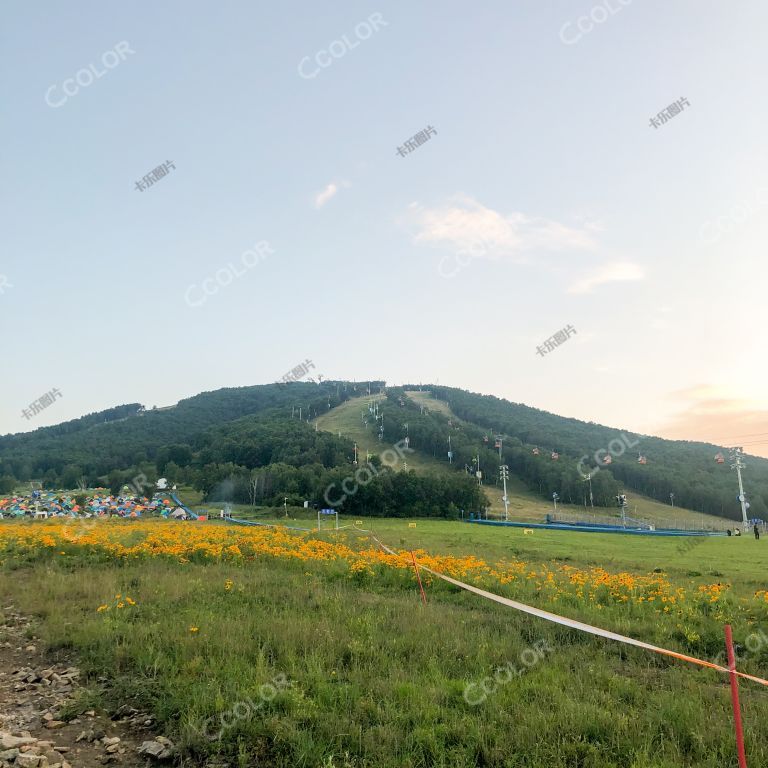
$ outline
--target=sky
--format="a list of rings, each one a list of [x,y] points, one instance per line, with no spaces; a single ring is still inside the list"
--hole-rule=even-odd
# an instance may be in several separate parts
[[[28,431],[122,403],[166,406],[201,391],[274,382],[306,360],[324,378],[402,383],[438,382],[641,433],[743,445],[748,452],[768,456],[768,367],[760,313],[765,303],[768,185],[765,27],[768,7],[762,0],[606,0],[387,2],[337,0],[334,4],[171,1],[43,3],[3,0],[0,29],[0,327],[2,334],[0,433]],[[41,411],[38,399],[53,391],[52,402]]]

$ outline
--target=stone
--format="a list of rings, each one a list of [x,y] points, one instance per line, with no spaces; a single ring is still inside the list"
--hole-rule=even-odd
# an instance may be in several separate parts
[[[164,759],[164,757],[170,756],[166,745],[157,741],[145,741],[138,749],[138,753],[148,755],[157,759]]]
[[[43,764],[47,767],[48,763],[43,756],[25,753],[20,753],[15,760],[15,765],[21,768],[42,768]]]
[[[118,744],[122,740],[118,737],[104,737],[101,742],[106,746],[110,746]]]
[[[17,737],[10,734],[2,734],[0,741],[4,749],[10,749],[23,746],[35,744],[38,740],[35,738],[30,736],[26,737]]]
[[[9,762],[14,760],[20,753],[19,748],[12,748],[0,752],[0,760],[8,761]]]

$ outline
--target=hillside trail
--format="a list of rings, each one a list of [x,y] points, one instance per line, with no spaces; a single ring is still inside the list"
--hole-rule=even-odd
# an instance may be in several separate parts
[[[40,650],[40,643],[34,635],[34,624],[30,619],[17,612],[11,604],[3,607],[4,623],[0,623],[0,768],[94,768],[98,766],[113,765],[128,768],[161,764],[159,760],[171,761],[175,753],[170,740],[150,735],[150,730],[154,722],[150,716],[127,706],[120,707],[113,716],[91,709],[66,722],[61,717],[63,707],[73,703],[82,689],[79,670],[67,660],[51,664]]]

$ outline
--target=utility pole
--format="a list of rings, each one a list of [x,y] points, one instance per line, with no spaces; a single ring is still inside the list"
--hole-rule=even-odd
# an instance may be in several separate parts
[[[669,495],[671,503],[672,508],[674,508],[674,493],[670,493]]]
[[[451,446],[451,437],[449,434],[448,439],[448,452],[449,464],[452,464],[452,460],[453,456]]]
[[[284,497],[284,505],[285,515],[286,519],[288,517],[287,506],[287,497]]]
[[[480,464],[479,449],[476,457],[477,467],[477,473],[478,485],[482,485],[482,474],[480,466]]]
[[[557,512],[557,502],[559,498],[559,496],[555,491],[552,495],[554,507],[554,513],[556,516]]]
[[[732,463],[730,468],[736,469],[739,487],[739,494],[738,499],[741,505],[744,533],[748,530],[749,525],[747,515],[747,509],[749,505],[746,501],[742,480],[741,471],[744,467],[743,456],[743,447],[734,447],[729,450]]]
[[[591,483],[591,473],[588,473],[587,478],[587,479],[589,486],[589,494],[590,504],[592,508],[594,508],[593,497],[593,495]]]
[[[508,500],[506,483],[509,476],[508,469],[508,465],[500,465],[500,475],[503,481],[503,485],[504,491],[503,496],[503,500],[505,508],[505,521],[508,521]]]
[[[354,459],[353,464],[356,466],[358,463],[358,449],[356,441],[354,444]]]

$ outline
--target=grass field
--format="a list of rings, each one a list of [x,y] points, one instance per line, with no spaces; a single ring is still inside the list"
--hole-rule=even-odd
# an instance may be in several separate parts
[[[663,768],[736,766],[727,682],[718,674],[544,622],[427,578],[427,607],[421,606],[409,557],[381,556],[361,532],[298,534],[209,523],[132,522],[113,519],[79,531],[59,522],[0,522],[0,593],[3,603],[40,617],[37,631],[54,657],[59,649],[76,650],[91,687],[82,705],[132,702],[153,712],[182,749],[186,765],[201,765],[216,754],[239,766],[405,767],[524,766],[528,768]],[[501,594],[673,649],[711,659],[721,651],[723,622],[731,622],[742,652],[738,668],[764,677],[768,671],[768,648],[747,641],[768,624],[768,606],[764,599],[764,540],[718,538],[687,547],[680,541],[614,535],[491,529],[453,521],[363,520],[395,549],[421,548],[420,561]],[[768,690],[746,682],[741,689],[751,766],[768,765]],[[102,675],[111,681],[106,689],[97,682]]]

